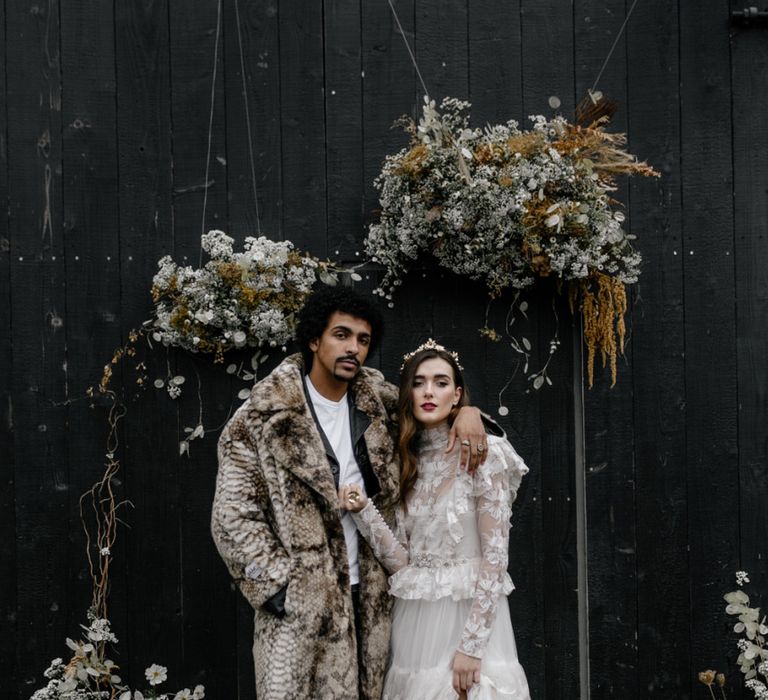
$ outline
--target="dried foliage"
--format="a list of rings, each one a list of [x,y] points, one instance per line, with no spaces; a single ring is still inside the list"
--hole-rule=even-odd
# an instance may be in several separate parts
[[[616,355],[623,348],[627,285],[638,281],[641,257],[631,244],[634,237],[623,229],[624,213],[610,194],[616,189],[616,178],[627,175],[658,176],[658,172],[626,151],[626,136],[604,131],[616,104],[590,99],[590,103],[582,106],[577,124],[558,117],[533,116],[530,130],[521,130],[515,121],[473,129],[469,127],[469,103],[446,97],[438,110],[433,101],[426,100],[419,124],[407,123],[411,144],[387,159],[375,184],[380,193],[380,217],[369,229],[365,244],[372,259],[384,265],[385,273],[377,292],[390,301],[408,271],[418,265],[421,254],[432,256],[439,265],[455,273],[484,282],[492,299],[508,289],[524,290],[540,278],[551,277],[570,286],[584,318],[590,387],[594,376],[593,364],[598,350],[604,363],[610,361],[612,381],[616,380]],[[498,337],[486,327],[485,337]]]

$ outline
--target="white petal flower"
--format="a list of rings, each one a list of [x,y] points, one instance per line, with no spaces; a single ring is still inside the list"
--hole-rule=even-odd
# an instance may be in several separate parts
[[[153,664],[145,670],[145,675],[150,685],[155,686],[167,680],[167,668],[157,664]]]

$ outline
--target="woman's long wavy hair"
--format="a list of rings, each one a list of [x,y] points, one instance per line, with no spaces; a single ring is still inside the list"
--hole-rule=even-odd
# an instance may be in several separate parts
[[[398,447],[401,463],[400,486],[400,503],[407,512],[406,497],[418,477],[417,461],[420,426],[413,414],[412,391],[417,370],[423,361],[434,358],[441,358],[452,367],[455,385],[462,389],[461,397],[449,416],[448,421],[450,426],[461,407],[469,404],[468,392],[461,369],[451,354],[445,351],[429,348],[416,353],[405,365],[401,373],[398,404],[399,436]]]

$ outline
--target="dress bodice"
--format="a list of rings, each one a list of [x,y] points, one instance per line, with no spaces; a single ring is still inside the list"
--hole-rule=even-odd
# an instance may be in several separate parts
[[[448,427],[444,425],[421,432],[418,448],[418,477],[406,500],[407,508],[399,510],[395,534],[391,532],[371,504],[355,516],[360,532],[373,547],[378,558],[393,573],[390,579],[390,595],[407,599],[437,600],[449,596],[456,600],[473,598],[474,603],[460,648],[470,655],[480,656],[489,635],[498,596],[512,592],[513,584],[507,572],[509,523],[512,503],[527,467],[505,439],[488,435],[489,452],[486,461],[471,475],[461,468],[458,446],[447,454]]]

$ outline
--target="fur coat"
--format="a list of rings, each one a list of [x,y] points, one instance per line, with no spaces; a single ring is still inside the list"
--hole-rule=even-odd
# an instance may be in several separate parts
[[[212,516],[213,539],[234,580],[255,611],[254,656],[257,700],[299,699],[356,700],[358,696],[358,664],[346,545],[339,514],[337,492],[322,440],[305,399],[301,355],[290,356],[269,375],[254,386],[250,396],[229,421],[219,440],[219,467]],[[398,470],[394,455],[396,389],[377,371],[364,367],[350,387],[355,405],[372,420],[364,434],[371,465],[382,489],[373,500],[390,522],[398,492]],[[363,669],[361,678],[364,699],[380,698],[389,644],[390,608],[386,575],[361,537],[359,555]],[[286,584],[285,617],[279,618],[261,608],[263,604]]]

